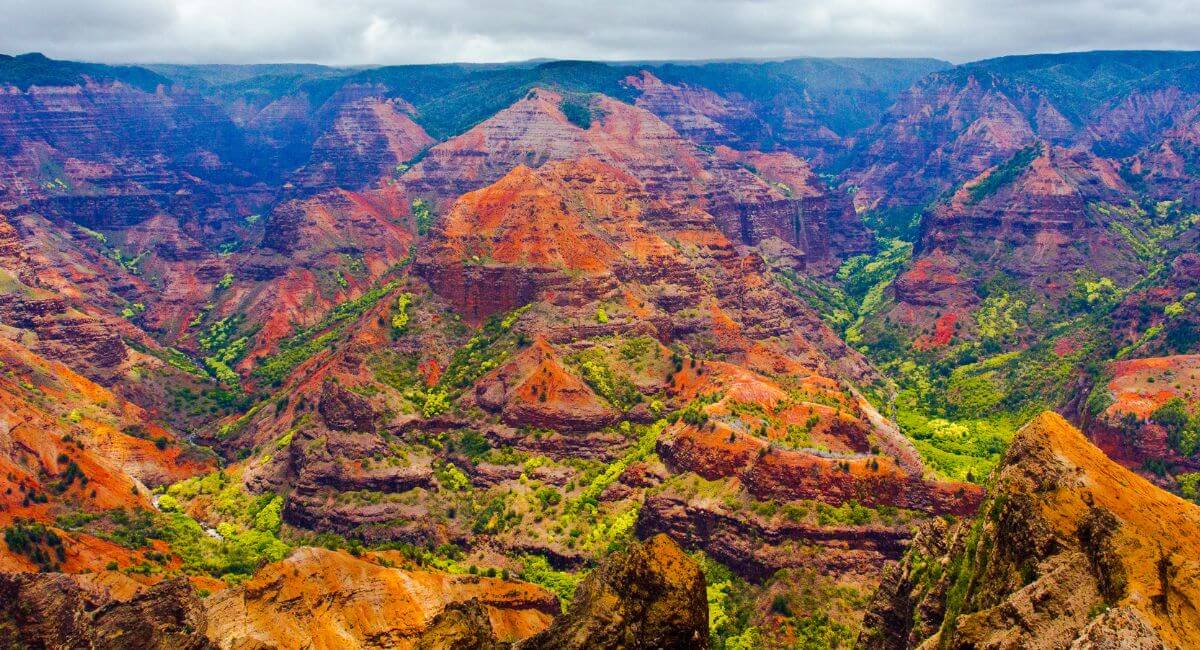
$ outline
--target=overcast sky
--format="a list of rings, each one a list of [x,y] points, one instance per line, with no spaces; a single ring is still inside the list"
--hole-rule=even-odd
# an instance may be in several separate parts
[[[1200,0],[610,0],[606,2],[557,0],[73,0],[0,0],[0,53],[39,51],[52,57],[107,62],[177,62],[186,63],[311,62],[331,64],[389,64],[459,61],[506,61],[545,57],[608,60],[813,56],[930,56],[960,62],[1004,54],[1095,49],[1200,49]]]

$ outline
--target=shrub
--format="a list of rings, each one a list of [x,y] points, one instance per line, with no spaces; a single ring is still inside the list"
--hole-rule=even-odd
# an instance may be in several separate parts
[[[566,99],[560,105],[560,109],[569,122],[582,129],[590,129],[592,118],[591,110],[581,102],[577,100]]]
[[[773,598],[771,602],[770,608],[773,613],[783,616],[789,616],[791,615],[789,603],[787,597],[782,594],[776,594]]]
[[[1194,416],[1188,412],[1186,402],[1178,397],[1174,397],[1165,403],[1151,414],[1151,420],[1166,430],[1168,443],[1172,448],[1185,457],[1193,456],[1200,446],[1200,417]]]

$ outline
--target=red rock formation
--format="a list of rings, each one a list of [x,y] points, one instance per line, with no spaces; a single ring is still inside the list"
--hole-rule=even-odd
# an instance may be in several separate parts
[[[773,236],[798,246],[801,242],[802,202],[790,198],[738,165],[724,162],[680,137],[672,128],[650,113],[601,95],[593,96],[589,109],[598,116],[586,130],[571,123],[561,111],[562,95],[541,88],[532,90],[525,98],[464,134],[433,147],[423,161],[401,179],[414,195],[434,197],[443,210],[454,197],[494,182],[520,165],[536,167],[548,161],[594,158],[634,176],[651,195],[677,208],[696,203],[712,214],[720,230],[732,240],[752,244]],[[822,252],[828,248],[808,240],[807,244]],[[831,235],[823,232],[822,241]]]
[[[180,438],[154,423],[145,411],[58,363],[40,358],[22,346],[0,336],[0,361],[9,373],[0,377],[0,480],[0,525],[9,525],[16,517],[50,523],[58,516],[75,512],[98,512],[114,508],[149,508],[148,488],[174,482],[209,470],[213,460],[193,452]],[[74,572],[99,569],[111,560],[124,558],[129,551],[83,534],[63,534],[65,555],[54,562],[61,569]],[[7,548],[0,549],[0,564],[6,570],[35,570],[30,559]]]
[[[757,143],[765,128],[748,103],[725,97],[700,86],[666,84],[649,71],[643,70],[640,75],[627,77],[623,83],[640,92],[635,105],[657,115],[683,137],[699,144],[741,146]]]
[[[1200,471],[1200,456],[1185,457],[1168,444],[1166,428],[1149,420],[1154,412],[1172,399],[1179,398],[1190,404],[1200,397],[1200,355],[1178,355],[1125,360],[1110,364],[1111,378],[1106,385],[1094,388],[1100,393],[1092,399],[1106,397],[1109,404],[1101,413],[1090,415],[1085,424],[1085,431],[1091,440],[1111,458],[1136,471],[1144,471],[1147,461],[1159,461],[1179,472]]]
[[[647,496],[639,514],[637,529],[639,537],[666,534],[688,548],[699,549],[748,578],[757,581],[768,579],[779,570],[806,567],[831,575],[877,575],[889,562],[900,559],[908,547],[911,532],[907,528],[876,525],[850,526],[823,526],[783,521],[764,521],[750,513],[734,511],[717,504],[698,500],[691,501],[668,494]]]
[[[780,151],[768,153],[753,151],[737,151],[720,145],[715,151],[718,157],[745,165],[757,175],[771,183],[797,202],[799,210],[796,241],[781,237],[799,249],[814,271],[832,270],[839,260],[851,255],[871,252],[874,246],[873,236],[858,217],[849,195],[839,190],[829,188],[813,171],[806,161],[790,153]]]
[[[266,200],[270,192],[237,166],[247,154],[234,126],[215,105],[192,93],[161,86],[157,92],[114,81],[55,86],[5,87],[0,92],[0,114],[16,117],[0,122],[0,131],[6,144],[0,151],[0,201],[33,206],[39,211],[99,229],[125,227],[164,211],[199,220],[212,229]]]
[[[142,648],[193,650],[210,650],[214,647],[205,636],[209,620],[199,599],[183,579],[168,580],[124,601],[92,588],[85,581],[60,574],[0,574],[0,625],[9,640],[31,647],[62,648],[81,648],[102,647],[127,650]]]
[[[978,506],[984,495],[979,487],[971,484],[941,483],[906,474],[888,457],[824,457],[810,452],[774,449],[764,441],[717,426],[706,429],[677,425],[658,446],[659,454],[667,464],[680,470],[692,471],[709,480],[731,477],[738,477],[750,493],[761,499],[793,500],[798,499],[815,499],[838,505],[853,500],[868,506],[888,505],[938,514],[971,514]]]
[[[666,536],[657,535],[642,543],[636,543],[623,552],[611,555],[581,582],[567,611],[542,632],[516,644],[516,650],[579,650],[596,647],[661,648],[693,648],[705,650],[709,647],[708,609],[705,594],[705,579],[700,567]]]
[[[297,325],[312,326],[334,305],[357,297],[372,287],[409,256],[414,241],[411,205],[403,191],[394,186],[361,192],[333,190],[302,200],[294,200],[279,205],[268,217],[261,246],[237,257],[235,264],[239,268],[231,288],[221,293],[209,318],[214,319],[241,313],[250,324],[262,325],[242,369],[250,369],[250,362],[266,354],[277,341],[292,334]]]
[[[328,103],[337,105],[330,124],[313,143],[310,160],[292,181],[306,193],[335,186],[356,189],[376,184],[381,179],[388,179],[402,172],[397,166],[410,160],[435,141],[409,117],[415,109],[401,99],[388,99],[381,97],[369,87],[359,92],[353,86],[339,91],[339,96],[330,99]],[[360,94],[365,96],[355,99]]]
[[[618,416],[617,411],[605,403],[580,379],[565,369],[552,348],[543,340],[539,340],[508,363],[480,379],[475,388],[475,401],[486,409],[500,412],[502,421],[514,426],[526,426],[565,432],[583,432],[599,430],[614,423]]]
[[[973,313],[979,301],[975,288],[998,271],[1004,273],[1052,303],[1063,299],[1072,286],[1070,274],[1083,268],[1125,284],[1140,274],[1142,267],[1129,243],[1108,224],[1126,218],[1115,205],[1128,190],[1111,162],[1079,150],[1069,150],[1038,143],[962,185],[953,195],[931,208],[923,218],[914,264],[896,279],[891,287],[898,304],[889,313],[900,322],[932,330],[921,344],[933,348],[939,319],[954,313],[954,326],[965,325],[964,336],[974,329]]]
[[[602,296],[611,291],[615,275],[634,265],[651,265],[667,270],[679,264],[677,252],[642,221],[650,202],[639,186],[627,175],[591,159],[576,163],[555,163],[535,172],[521,165],[492,186],[463,196],[440,223],[438,240],[418,260],[418,270],[428,278],[435,289],[453,303],[471,320],[477,322],[494,313],[511,310],[551,290],[577,296],[577,302]]]
[[[881,121],[866,134],[859,136],[859,167],[850,174],[851,181],[861,188],[855,197],[856,206],[863,208],[921,205],[941,191],[967,180],[1032,143],[1044,128],[1055,134],[1069,122],[1053,107],[1029,95],[1026,89],[1013,96],[1000,87],[997,78],[986,71],[949,71],[931,75],[901,96]]]

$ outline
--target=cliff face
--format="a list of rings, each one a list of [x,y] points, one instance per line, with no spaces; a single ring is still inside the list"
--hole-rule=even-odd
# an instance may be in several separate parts
[[[542,588],[522,582],[393,566],[407,562],[398,552],[378,552],[360,558],[319,548],[299,548],[288,559],[262,567],[250,581],[201,599],[186,581],[174,579],[128,591],[107,578],[33,573],[0,575],[0,639],[46,648],[336,648],[614,648],[709,647],[705,580],[697,564],[666,537],[660,536],[610,556],[580,584],[570,608],[563,613],[555,596]]]
[[[810,359],[821,354],[829,355],[850,374],[865,372],[853,352],[847,350],[810,310],[766,280],[760,259],[737,255],[709,215],[656,200],[628,176],[602,163],[586,160],[579,163],[552,163],[537,171],[519,168],[488,188],[464,196],[447,214],[431,244],[418,257],[417,269],[437,291],[474,321],[540,299],[568,308],[624,302],[623,318],[654,323],[661,339],[690,335],[701,323],[686,322],[675,315],[686,302],[695,308],[711,295],[713,306],[695,315],[720,334],[709,343],[727,351],[752,349],[761,338],[788,335],[781,323],[790,321],[806,335],[785,341],[787,353]],[[499,292],[492,290],[497,278],[507,278]],[[669,244],[668,239],[682,243],[679,249]]]
[[[873,524],[832,526],[762,519],[741,511],[707,501],[691,500],[682,495],[660,494],[647,497],[638,518],[637,531],[641,538],[663,533],[688,548],[698,549],[750,580],[759,582],[769,579],[780,570],[808,568],[824,575],[876,578],[889,563],[902,558],[913,534],[905,527]]]
[[[107,594],[62,574],[21,573],[17,574],[0,574],[0,596],[4,597],[0,611],[0,639],[27,647],[64,648],[91,648],[209,650],[216,647],[204,636],[208,626],[208,618],[200,601],[185,581],[180,579],[165,581],[128,600],[115,600]]]
[[[723,160],[732,161],[744,166],[782,192],[796,203],[797,209],[794,225],[797,232],[794,242],[786,237],[780,237],[803,252],[808,272],[822,273],[833,269],[837,262],[851,255],[869,253],[874,250],[874,236],[861,220],[854,208],[851,196],[838,188],[831,188],[817,176],[808,162],[791,153],[780,151],[766,153],[754,151],[738,151],[723,146],[716,148],[716,155]]]
[[[373,185],[381,179],[394,177],[404,171],[398,167],[435,142],[410,116],[415,109],[402,99],[385,97],[375,89],[365,88],[358,92],[348,87],[326,103],[337,108],[325,109],[333,114],[326,118],[330,123],[313,142],[310,161],[291,180],[303,193],[333,187],[356,189]]]
[[[418,271],[428,278],[433,288],[458,307],[467,318],[477,322],[493,314],[514,309],[553,290],[560,301],[581,303],[611,296],[618,278],[638,279],[638,271],[653,268],[668,280],[683,271],[681,255],[647,225],[645,218],[652,202],[631,177],[592,159],[576,163],[552,163],[537,171],[521,166],[491,186],[463,196],[439,224],[437,239],[418,258]]]
[[[916,208],[1040,139],[1057,146],[1079,147],[1106,158],[1121,159],[1143,150],[1140,162],[1147,165],[1148,177],[1179,188],[1179,173],[1170,171],[1178,160],[1177,144],[1188,141],[1185,134],[1196,118],[1200,97],[1184,71],[1195,63],[1188,56],[1169,53],[1128,53],[1120,57],[1107,57],[1102,53],[1082,53],[1063,56],[1002,57],[931,74],[903,93],[878,122],[855,135],[849,179],[861,189],[855,198],[860,208]]]
[[[627,77],[623,82],[639,92],[635,105],[657,115],[683,137],[699,144],[732,146],[740,149],[761,141],[769,130],[746,101],[722,96],[704,87],[664,83],[650,71],[642,71],[640,75]],[[827,131],[827,140],[836,140],[836,136]]]
[[[956,192],[924,212],[913,264],[893,281],[892,292],[897,302],[890,315],[903,323],[927,326],[940,317],[953,317],[959,335],[972,336],[984,282],[1001,274],[1015,282],[1015,287],[1039,297],[1050,310],[1058,307],[1073,287],[1073,274],[1081,272],[1112,279],[1122,285],[1131,284],[1146,267],[1120,229],[1136,225],[1138,217],[1119,204],[1129,191],[1113,163],[1081,150],[1057,148],[1039,141],[963,184]]]
[[[0,336],[0,361],[8,372],[0,381],[0,525],[9,526],[17,519],[52,524],[58,516],[100,512],[115,508],[147,508],[150,502],[149,487],[171,483],[211,469],[212,459],[194,452],[188,444],[157,424],[148,413],[55,361],[45,360],[18,344]],[[111,560],[127,561],[131,553],[115,545],[83,534],[63,535],[62,553],[41,559],[8,546],[0,549],[0,567],[7,571],[53,568],[74,572],[99,570]]]
[[[216,594],[206,604],[209,622],[207,634],[215,646],[223,648],[282,647],[347,648],[413,647],[434,618],[450,605],[474,600],[481,606],[493,636],[509,643],[545,629],[559,608],[554,596],[540,588],[527,584],[473,576],[458,576],[437,572],[390,568],[345,554],[317,548],[303,548],[284,561],[263,568],[245,585]]]
[[[918,252],[940,249],[976,260],[988,254],[996,257],[1000,248],[1000,269],[1018,276],[1037,279],[1090,265],[1118,265],[1122,260],[1121,242],[1088,217],[1087,204],[1094,201],[1116,200],[1126,189],[1112,164],[1085,153],[1051,148],[1038,144],[1027,154],[1021,154],[963,185],[950,201],[939,205],[922,224],[922,237]],[[1118,268],[1097,267],[1097,271],[1115,273]],[[1005,186],[1003,176],[1018,175]]]
[[[1008,647],[1187,647],[1200,626],[1200,568],[1188,550],[1200,539],[1200,508],[1161,490],[1112,461],[1061,418],[1047,412],[1021,429],[994,475],[994,487],[979,516],[948,527],[933,525],[924,531],[903,563],[890,572],[870,606],[862,643],[868,647],[977,647],[984,644]]]
[[[142,89],[116,81],[56,86],[4,87],[0,95],[0,113],[11,117],[0,121],[0,197],[9,206],[28,205],[43,213],[76,222],[95,230],[129,226],[162,212],[186,216],[205,215],[196,225],[211,232],[219,230],[232,218],[265,201],[271,193],[243,168],[248,153],[238,130],[219,108],[194,93],[161,86],[156,90]]]
[[[859,207],[919,206],[938,193],[983,171],[1032,143],[1041,134],[1035,130],[1033,116],[1027,109],[1031,104],[1046,115],[1036,123],[1057,133],[1068,123],[1055,109],[1031,97],[1011,97],[996,86],[998,81],[989,75],[950,71],[931,75],[903,94],[868,135],[859,136],[859,167],[851,173],[852,182],[862,188],[855,199]]]

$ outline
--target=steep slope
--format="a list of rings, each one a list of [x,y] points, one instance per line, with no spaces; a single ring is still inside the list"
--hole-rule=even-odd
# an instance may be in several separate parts
[[[271,192],[242,167],[246,156],[245,145],[233,124],[218,107],[193,92],[172,89],[166,80],[146,70],[80,66],[32,55],[0,60],[5,91],[0,100],[0,113],[14,117],[0,121],[0,199],[6,208],[21,205],[95,229],[132,225],[160,213],[172,213],[193,223],[201,231],[216,236],[238,215],[249,213],[268,198]]]
[[[0,521],[10,532],[28,526],[54,525],[57,517],[96,513],[116,508],[149,508],[150,488],[168,484],[211,469],[213,459],[157,424],[147,412],[74,372],[61,363],[40,358],[16,342],[0,336],[0,360],[7,371],[0,379],[0,489]],[[0,564],[7,570],[57,569],[75,572],[98,569],[113,561],[127,562],[131,554],[113,544],[85,534],[70,534],[59,532],[47,538],[59,540],[48,549],[36,541],[29,545],[9,543],[0,551]]]
[[[403,165],[435,141],[411,118],[414,108],[399,98],[387,99],[375,88],[347,87],[328,101],[336,107],[328,125],[313,142],[310,161],[293,177],[292,183],[305,193],[333,187],[357,189],[377,184],[378,180],[400,174]]]
[[[1009,337],[1007,344],[1037,337],[1026,325],[1036,320],[1052,323],[1068,321],[1072,315],[1111,309],[1118,296],[1140,304],[1138,289],[1157,296],[1163,285],[1175,284],[1166,263],[1185,249],[1195,230],[1193,216],[1174,202],[1144,207],[1130,199],[1133,193],[1120,177],[1114,163],[1081,150],[1061,149],[1039,142],[967,182],[924,213],[912,263],[894,279],[889,294],[896,302],[885,305],[888,321],[903,326],[899,333],[925,348],[950,348],[962,341]],[[1130,307],[1128,317],[1115,313],[1109,326],[1116,330],[1136,311]],[[1140,322],[1127,325],[1133,341],[1145,331]],[[887,326],[868,324],[872,337],[885,332]],[[1010,321],[1017,308],[1025,312],[1020,322]],[[1182,287],[1175,299],[1187,292],[1188,281],[1181,280]]]
[[[201,602],[183,579],[166,581],[130,598],[114,598],[102,585],[60,574],[21,573],[0,575],[0,591],[4,605],[0,607],[0,640],[26,647],[65,648],[143,648],[193,650],[208,650],[214,647],[204,635],[209,622]]]
[[[1162,491],[1109,459],[1059,416],[1046,412],[1022,428],[992,479],[991,495],[977,519],[927,528],[911,553],[890,574],[873,600],[867,620],[870,629],[860,640],[868,647],[1095,647],[1187,647],[1200,631],[1200,567],[1191,551],[1200,539],[1200,508]]]
[[[517,649],[606,647],[651,648],[688,647],[700,649],[708,648],[709,633],[704,577],[699,567],[673,542],[665,536],[656,536],[607,561],[590,574],[580,585],[570,608],[546,630],[517,644]]]
[[[697,564],[668,539],[660,537],[611,555],[578,589],[579,596],[565,613],[554,595],[542,588],[523,582],[413,567],[403,554],[387,550],[356,557],[345,552],[305,546],[284,560],[263,566],[251,580],[211,595],[198,591],[178,577],[147,587],[123,587],[118,574],[78,575],[24,573],[0,575],[0,637],[4,642],[49,647],[235,649],[262,648],[469,648],[483,650],[507,648],[660,647],[708,647],[705,580]]]

